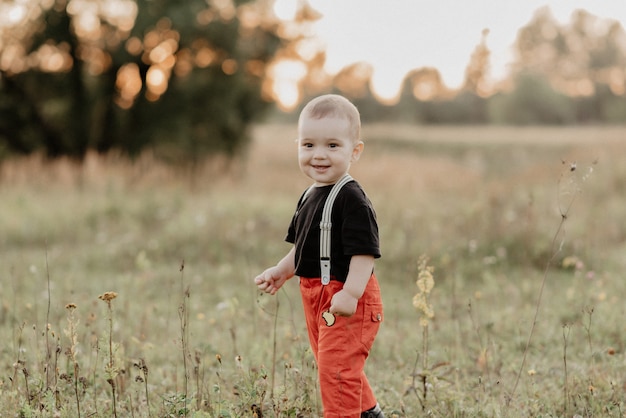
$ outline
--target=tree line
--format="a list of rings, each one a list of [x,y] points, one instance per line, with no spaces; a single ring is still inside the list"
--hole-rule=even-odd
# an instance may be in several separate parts
[[[390,106],[381,104],[369,88],[371,71],[367,64],[358,63],[345,69],[334,78],[334,90],[349,94],[358,105],[364,121],[389,121],[428,124],[488,124],[521,125],[618,124],[626,124],[626,33],[619,22],[605,22],[582,10],[575,13],[569,24],[560,25],[546,7],[537,11],[533,19],[519,31],[515,46],[517,56],[506,79],[498,81],[495,85],[489,85],[489,67],[488,30],[483,31],[481,40],[471,55],[465,73],[465,79],[461,88],[453,91],[445,86],[436,68],[415,69],[405,77],[398,102]]]
[[[361,62],[347,67],[335,76],[320,77],[324,62],[323,50],[304,58],[297,47],[307,40],[307,25],[319,17],[305,2],[292,22],[281,22],[273,15],[269,0],[206,1],[202,0],[110,0],[102,3],[56,0],[44,8],[39,2],[31,2],[27,20],[0,31],[0,158],[43,151],[48,157],[69,156],[80,161],[91,149],[101,153],[117,151],[132,157],[149,150],[165,160],[189,162],[216,153],[235,155],[246,147],[250,125],[265,118],[293,118],[276,110],[271,67],[279,60],[297,60],[306,67],[306,76],[298,83],[303,98],[332,90],[347,95],[357,104],[365,121],[398,121],[427,124],[577,124],[626,122],[626,34],[619,22],[603,22],[586,12],[578,11],[568,25],[560,25],[545,8],[538,11],[528,25],[520,29],[515,47],[517,56],[507,79],[489,84],[488,30],[484,32],[467,65],[463,86],[456,91],[445,87],[436,68],[419,68],[406,75],[399,100],[393,106],[380,103],[368,87],[371,68]],[[90,9],[86,4],[101,4]]]

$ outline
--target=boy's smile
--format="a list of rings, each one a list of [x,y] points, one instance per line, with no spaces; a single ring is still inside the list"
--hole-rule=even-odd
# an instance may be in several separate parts
[[[350,124],[345,118],[325,117],[318,119],[305,117],[300,120],[298,131],[298,158],[301,171],[315,182],[317,186],[331,185],[337,182],[349,169],[352,162],[358,160],[363,149],[363,143],[357,138],[352,138]]]

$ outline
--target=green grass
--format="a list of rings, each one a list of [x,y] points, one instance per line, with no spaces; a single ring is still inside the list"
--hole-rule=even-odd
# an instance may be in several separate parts
[[[253,408],[261,408],[264,416],[317,416],[321,409],[313,360],[308,345],[296,281],[292,279],[276,297],[257,293],[251,279],[289,250],[283,239],[297,197],[308,184],[296,166],[293,127],[265,126],[255,130],[255,141],[246,158],[228,165],[216,160],[194,173],[170,170],[146,157],[134,166],[111,158],[91,157],[82,170],[65,161],[47,165],[36,159],[7,163],[0,172],[0,337],[5,343],[0,346],[0,416],[75,417],[113,417],[112,390],[104,367],[110,362],[109,341],[113,347],[117,417],[252,416]],[[626,230],[623,196],[626,191],[625,129],[587,128],[582,129],[444,128],[365,126],[366,152],[351,172],[366,188],[379,216],[383,256],[375,265],[383,293],[385,320],[366,367],[387,416],[488,417],[624,416],[626,387],[624,278]],[[433,370],[422,372],[424,334],[411,299],[417,291],[418,258],[428,254],[436,282],[430,298],[436,316],[429,324],[426,360]],[[534,332],[522,367],[544,274],[546,279]],[[109,310],[99,296],[109,291],[118,293]],[[427,375],[427,396],[423,401],[424,388],[415,372]],[[77,304],[72,318],[66,305]],[[73,359],[79,366],[77,386]],[[72,328],[77,344],[66,334]]]

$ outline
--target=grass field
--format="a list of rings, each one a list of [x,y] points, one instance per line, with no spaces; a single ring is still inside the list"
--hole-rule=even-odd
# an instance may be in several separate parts
[[[297,198],[309,183],[297,169],[293,126],[256,127],[249,154],[237,161],[216,160],[194,169],[170,169],[145,156],[132,165],[117,158],[90,156],[81,168],[67,161],[45,163],[37,158],[6,162],[0,169],[0,362],[0,417],[245,417],[318,417],[321,410],[314,363],[308,345],[296,280],[291,281],[274,297],[258,293],[251,278],[278,260],[289,247],[282,241]],[[366,367],[387,417],[626,417],[625,269],[626,265],[626,128],[575,128],[431,127],[378,125],[364,127],[365,153],[351,171],[367,191],[378,213],[383,256],[376,264],[385,306],[385,320]],[[434,288],[425,296],[435,315],[429,320],[413,305],[422,254],[433,269]]]

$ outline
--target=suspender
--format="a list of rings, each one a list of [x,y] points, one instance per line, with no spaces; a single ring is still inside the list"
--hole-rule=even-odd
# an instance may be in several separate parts
[[[330,283],[330,273],[331,261],[330,257],[331,251],[331,229],[332,225],[331,218],[332,209],[335,199],[339,193],[340,189],[347,183],[354,179],[348,174],[346,174],[333,186],[325,202],[320,223],[320,259],[321,281],[324,286]],[[305,192],[305,199],[306,197],[313,186]]]

